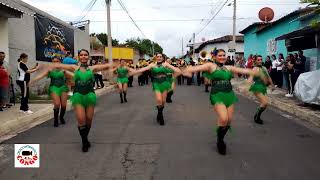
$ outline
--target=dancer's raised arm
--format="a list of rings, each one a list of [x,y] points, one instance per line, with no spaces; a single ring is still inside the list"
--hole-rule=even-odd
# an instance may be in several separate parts
[[[34,84],[36,84],[34,83],[48,76],[49,70],[47,70],[43,72],[34,78],[30,80],[29,85],[30,86],[32,86]]]
[[[113,64],[105,63],[107,64],[102,64],[94,65],[90,67],[93,72],[97,72],[102,71],[109,69],[113,67]]]
[[[182,71],[182,74],[185,76],[190,77],[193,75],[191,74],[197,72],[201,72],[205,71],[210,72],[211,69],[215,69],[216,67],[217,66],[211,63],[207,63],[199,66],[194,66],[188,67]]]

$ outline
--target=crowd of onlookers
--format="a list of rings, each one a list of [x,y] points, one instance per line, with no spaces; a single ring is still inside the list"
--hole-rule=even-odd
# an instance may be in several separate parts
[[[284,86],[285,84],[288,89],[288,94],[287,92],[286,97],[293,97],[294,89],[294,87],[300,74],[306,72],[305,63],[306,65],[306,58],[303,54],[303,51],[299,51],[298,53],[290,54],[289,53],[285,59],[284,55],[282,53],[278,54],[278,56],[275,55],[267,56],[264,63],[262,64],[265,66],[269,73],[272,79],[275,86],[281,88],[285,87]],[[245,63],[244,64],[243,59],[238,61],[238,62],[243,65],[238,67],[242,67],[253,68],[254,66],[254,62],[256,58],[256,56],[252,55],[250,55]]]

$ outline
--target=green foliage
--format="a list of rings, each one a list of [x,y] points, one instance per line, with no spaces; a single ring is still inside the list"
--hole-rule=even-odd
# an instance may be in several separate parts
[[[126,46],[134,48],[138,50],[142,54],[153,55],[153,47],[154,49],[154,53],[158,52],[162,53],[163,51],[162,47],[157,43],[153,42],[152,41],[148,39],[132,38],[131,39],[127,39],[124,44]]]
[[[108,46],[108,37],[106,33],[101,33],[97,34],[93,33],[89,35],[91,36],[95,36],[100,40],[103,45]],[[117,46],[119,45],[119,41],[116,39],[112,39],[112,46]]]

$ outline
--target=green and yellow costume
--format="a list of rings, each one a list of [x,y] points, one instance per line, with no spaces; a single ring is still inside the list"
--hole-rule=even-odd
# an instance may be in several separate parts
[[[117,72],[118,76],[117,79],[117,83],[125,84],[129,82],[128,77],[128,72],[127,68],[123,67],[119,67],[116,72]]]
[[[63,92],[66,92],[66,94],[69,90],[67,86],[66,85],[66,80],[65,76],[64,71],[60,70],[53,70],[48,73],[48,78],[52,79],[51,80],[48,92],[50,96],[53,93],[59,96],[61,96]]]
[[[264,82],[260,77],[254,77],[253,79],[254,83],[251,86],[249,90],[250,92],[257,93],[262,93],[264,96],[267,92],[267,87]],[[268,70],[263,67],[257,67],[259,68],[259,72],[260,70],[265,76],[269,76],[267,71]]]
[[[171,86],[171,84],[173,83],[169,82],[167,74],[172,71],[169,71],[169,69],[164,67],[164,66],[161,65],[151,69],[151,73],[153,77],[153,81],[152,83],[153,89],[154,91],[162,93],[166,91],[170,90]]]
[[[211,80],[212,80],[212,86],[210,96],[211,103],[212,105],[219,104],[223,104],[227,107],[231,106],[233,104],[238,101],[237,97],[232,89],[231,80],[233,76],[231,72],[224,67],[223,66],[221,67],[217,67],[217,68],[214,72],[210,73],[208,73],[207,78]]]
[[[71,101],[73,106],[78,105],[80,105],[84,107],[93,106],[96,104],[96,95],[93,88],[94,86],[95,78],[94,80],[94,75],[91,69],[87,68],[85,72],[80,71],[80,69],[76,70],[74,75],[75,87],[73,95],[71,98]]]

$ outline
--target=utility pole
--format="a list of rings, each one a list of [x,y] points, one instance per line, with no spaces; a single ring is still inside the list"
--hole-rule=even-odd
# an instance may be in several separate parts
[[[111,28],[111,21],[110,12],[111,0],[105,0],[107,8],[107,27],[108,43],[108,58],[110,65],[112,62],[112,43]]]
[[[233,48],[236,49],[236,0],[234,0],[234,10],[233,14],[234,12],[233,17],[233,43],[235,47]],[[234,59],[235,57],[236,51],[235,53],[234,51]]]

